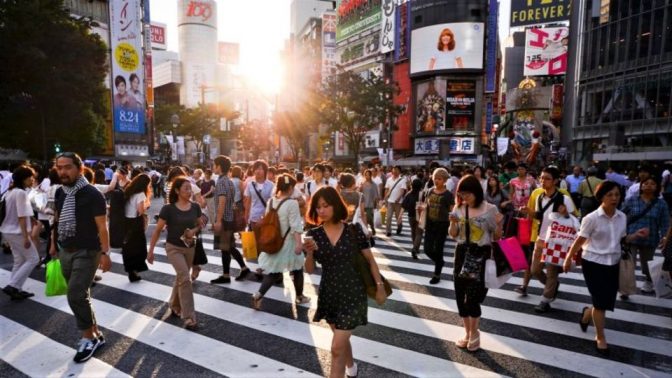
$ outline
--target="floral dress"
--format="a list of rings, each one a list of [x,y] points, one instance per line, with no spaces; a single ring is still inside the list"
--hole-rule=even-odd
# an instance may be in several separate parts
[[[327,235],[322,226],[310,230],[307,234],[313,237],[318,247],[314,254],[315,261],[322,266],[322,277],[320,283],[317,310],[312,321],[318,322],[324,318],[329,324],[334,324],[337,330],[351,330],[358,326],[367,324],[367,312],[368,308],[367,297],[363,282],[353,265],[353,253],[360,253],[361,250],[370,248],[368,239],[360,226],[347,224],[337,242],[333,247]]]

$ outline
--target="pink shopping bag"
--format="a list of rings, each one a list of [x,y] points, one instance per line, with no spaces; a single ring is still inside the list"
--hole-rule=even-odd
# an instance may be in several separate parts
[[[531,221],[527,218],[515,218],[517,225],[517,238],[520,244],[521,245],[526,246],[530,244],[531,238]]]
[[[497,242],[510,265],[513,272],[525,270],[529,267],[525,254],[517,238],[513,237],[509,237],[511,238],[502,239]]]

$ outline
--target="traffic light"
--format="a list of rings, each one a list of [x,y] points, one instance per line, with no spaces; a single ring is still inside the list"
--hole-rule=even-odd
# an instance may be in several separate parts
[[[61,152],[61,147],[60,143],[55,143],[54,146],[54,150],[56,154],[57,152],[57,154]]]

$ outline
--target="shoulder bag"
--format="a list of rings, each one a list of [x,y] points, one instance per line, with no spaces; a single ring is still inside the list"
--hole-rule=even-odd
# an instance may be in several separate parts
[[[377,285],[372,275],[368,261],[361,252],[359,248],[355,231],[355,224],[347,224],[345,232],[348,232],[353,249],[352,264],[355,270],[360,276],[364,285],[364,287],[368,297],[375,300],[377,291]],[[380,276],[383,283],[387,298],[391,295],[392,291],[391,286],[381,272]],[[381,305],[385,302],[377,304]]]
[[[485,257],[481,248],[476,244],[470,242],[470,224],[468,211],[469,207],[466,205],[465,214],[465,233],[466,239],[465,244],[466,248],[464,261],[457,278],[467,281],[474,282],[480,282],[483,270],[483,266]]]

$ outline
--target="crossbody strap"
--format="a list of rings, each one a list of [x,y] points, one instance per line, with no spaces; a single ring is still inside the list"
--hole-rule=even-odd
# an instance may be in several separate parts
[[[636,222],[646,215],[656,204],[658,200],[657,198],[654,198],[649,204],[641,213],[631,217],[628,217],[627,221],[628,225]]]
[[[257,189],[256,186],[256,184],[253,180],[251,183],[253,187],[253,189],[262,203],[263,203],[264,207],[266,207],[267,203],[263,198],[261,194]],[[263,190],[263,185],[262,188]]]
[[[589,188],[591,195],[592,196],[594,197],[594,193],[592,187],[590,183],[589,178],[586,178],[586,182]]]

